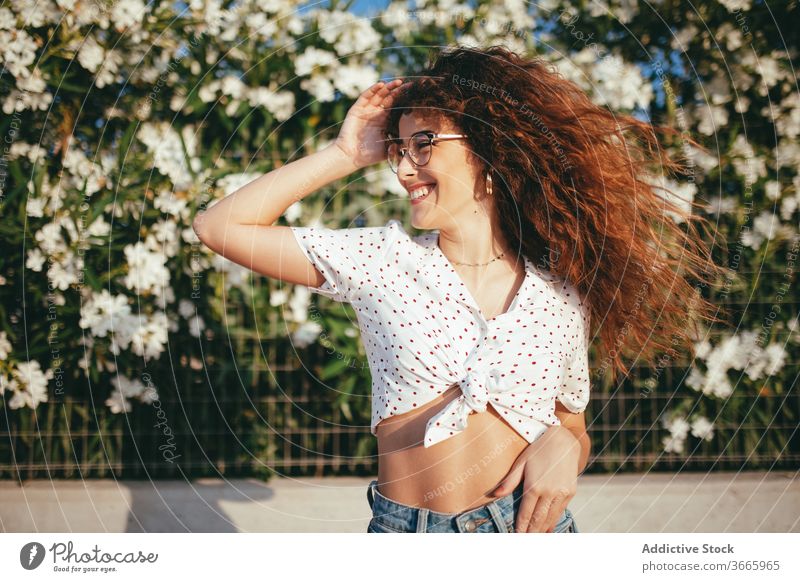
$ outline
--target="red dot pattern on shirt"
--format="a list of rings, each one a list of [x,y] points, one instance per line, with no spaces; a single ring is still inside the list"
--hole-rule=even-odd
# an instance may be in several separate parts
[[[584,410],[589,400],[588,335],[589,316],[586,304],[581,302],[574,286],[546,271],[530,268],[513,309],[487,321],[483,332],[481,317],[456,274],[435,248],[436,232],[410,237],[394,218],[384,226],[346,229],[314,227],[291,227],[304,253],[325,278],[323,286],[309,289],[338,301],[349,301],[355,309],[373,380],[372,434],[380,420],[425,404],[473,370],[496,370],[499,383],[488,400],[519,433],[532,443],[548,425],[560,423],[554,412],[556,398],[574,413]],[[431,422],[428,428],[439,430],[439,422]]]

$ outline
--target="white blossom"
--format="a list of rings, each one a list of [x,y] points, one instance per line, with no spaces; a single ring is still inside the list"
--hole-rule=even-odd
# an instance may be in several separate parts
[[[693,146],[688,146],[684,148],[684,153],[688,161],[694,166],[698,166],[706,173],[714,169],[719,165],[719,161],[718,157]]]
[[[200,337],[203,330],[205,330],[205,323],[203,317],[198,314],[188,320],[189,324],[189,332],[193,337],[198,338]]]
[[[310,46],[301,54],[296,57],[293,62],[296,76],[305,76],[314,73],[318,73],[320,67],[335,67],[338,63],[338,61],[333,53]]]
[[[285,304],[289,298],[289,292],[285,287],[281,289],[277,289],[270,291],[269,297],[270,305],[276,307]]]
[[[180,247],[180,243],[177,230],[178,226],[174,221],[170,220],[159,219],[151,228],[151,231],[145,239],[145,246],[150,250],[156,252],[161,252],[168,258],[173,257],[177,255]]]
[[[675,32],[673,38],[670,43],[672,49],[683,52],[687,51],[687,45],[697,37],[698,29],[694,24],[689,23]]]
[[[290,299],[288,303],[289,309],[288,319],[295,322],[302,323],[308,320],[308,316],[309,308],[311,304],[311,291],[307,286],[301,285],[294,285]]]
[[[610,6],[607,0],[592,0],[587,6],[591,15],[597,17],[605,17],[610,16],[619,20],[619,22],[624,24],[630,22],[635,15],[639,13],[639,8],[637,4],[637,0],[616,0],[614,7]]]
[[[218,79],[213,79],[205,83],[198,91],[198,95],[204,103],[211,103],[217,100],[221,85],[221,81]]]
[[[684,453],[685,438],[680,438],[668,435],[662,437],[662,444],[664,448],[665,452],[680,453]]]
[[[351,65],[346,65],[339,68],[335,77],[334,82],[335,87],[347,97],[354,99],[358,97],[361,93],[379,80],[378,74],[374,67]]]
[[[190,170],[190,162],[186,158],[181,141],[182,134],[185,140],[193,135],[191,126],[185,126],[183,132],[180,136],[167,122],[151,123],[143,123],[136,135],[146,146],[149,152],[153,157],[153,164],[161,173],[170,178],[176,189],[181,189],[189,186],[194,181]],[[194,143],[189,139],[185,145],[190,156],[194,156]],[[192,164],[199,163],[192,160]],[[196,169],[194,164],[191,169]]]
[[[709,441],[713,439],[713,430],[714,426],[705,416],[696,416],[691,423],[691,434],[696,437]]]
[[[7,114],[26,110],[39,111],[47,110],[53,99],[52,94],[46,91],[47,85],[40,69],[36,68],[25,77],[21,77],[17,79],[16,88],[11,90],[3,105],[3,111]]]
[[[697,114],[699,121],[696,129],[701,133],[710,136],[715,134],[719,129],[727,124],[728,120],[728,113],[726,107],[719,105],[702,104],[698,109]]]
[[[155,293],[159,288],[168,285],[170,278],[170,273],[166,266],[167,257],[163,253],[149,249],[145,242],[139,241],[134,244],[129,244],[124,247],[124,253],[126,257],[128,268],[128,272],[124,279],[124,283],[129,289],[138,293],[149,292]]]
[[[27,143],[21,140],[16,140],[11,146],[8,152],[8,159],[16,159],[22,156],[27,157],[34,164],[46,157],[47,153],[45,149],[40,145]]]
[[[800,191],[795,191],[794,195],[784,197],[781,201],[780,213],[781,217],[784,221],[788,221],[791,219],[792,215],[800,206]]]
[[[685,417],[677,416],[667,421],[666,427],[672,436],[678,438],[685,438],[689,432],[690,426]]]
[[[225,290],[235,287],[242,288],[249,282],[252,273],[249,269],[218,254],[214,254],[212,258],[212,267],[223,275]]]
[[[216,181],[216,185],[223,190],[225,196],[228,196],[261,176],[263,174],[250,172],[252,173],[236,173],[228,174]]]
[[[772,343],[762,349],[758,346],[754,346],[745,370],[749,378],[755,381],[765,376],[769,377],[778,374],[783,367],[786,359],[787,353],[785,349],[780,344]]]
[[[718,195],[710,198],[707,210],[708,212],[717,216],[724,214],[729,214],[735,212],[739,207],[739,201],[734,196],[726,196]]]
[[[79,325],[82,329],[90,329],[93,336],[105,338],[109,331],[115,331],[115,327],[121,324],[130,322],[131,310],[127,296],[123,295],[112,296],[106,288],[92,294],[90,299],[82,304]]]
[[[65,254],[58,259],[51,262],[47,273],[48,278],[55,288],[62,290],[66,290],[71,284],[77,284],[80,280],[84,265],[83,256],[68,250]]]
[[[748,183],[752,184],[760,177],[766,176],[767,169],[766,164],[763,158],[756,155],[755,150],[742,133],[737,135],[732,144],[730,152],[733,157],[732,162],[737,174],[745,178]]]
[[[58,5],[50,0],[14,0],[11,4],[19,16],[21,21],[26,27],[35,28],[41,27],[49,23],[52,24],[58,23],[61,17]]]
[[[223,77],[220,85],[222,94],[233,99],[242,99],[247,91],[247,87],[240,77],[228,74]]]
[[[181,298],[178,304],[178,312],[183,318],[187,319],[196,313],[196,308],[194,302],[184,298]]]
[[[744,331],[723,338],[719,345],[707,352],[705,359],[707,371],[704,373],[696,367],[692,368],[686,380],[686,385],[705,394],[725,399],[732,393],[733,387],[728,376],[728,370],[744,370],[753,381],[767,373],[776,374],[784,364],[786,354],[780,346],[771,346],[765,350],[761,348],[758,342],[758,331]]]
[[[692,203],[697,192],[697,186],[692,182],[684,182],[680,183],[663,175],[658,175],[654,183],[655,188],[654,190],[657,194],[669,202],[679,207],[681,212],[691,216],[692,213]],[[677,222],[683,222],[683,216],[679,213],[665,210],[665,213]]]
[[[116,389],[111,392],[110,396],[106,399],[105,403],[109,408],[113,414],[118,414],[124,412],[132,412],[132,406],[126,397],[117,389]]]
[[[16,29],[14,30],[0,30],[0,55],[2,55],[3,67],[16,77],[27,77],[30,73],[28,67],[35,61],[37,46],[35,41],[24,29]]]
[[[694,344],[695,350],[695,357],[700,359],[704,359],[710,354],[711,350],[711,346],[710,342],[706,339],[701,341]]]
[[[8,340],[7,331],[0,331],[0,360],[4,361],[8,359],[10,355],[12,350],[12,345]]]
[[[415,28],[411,15],[405,2],[397,1],[392,1],[380,14],[380,20],[383,25],[391,29],[395,37],[399,39],[403,39],[410,35]]]
[[[319,28],[319,35],[325,42],[333,45],[338,55],[342,56],[359,55],[366,52],[380,49],[381,37],[368,19],[360,17],[352,13],[339,10],[320,11]]]
[[[159,210],[181,221],[188,220],[191,211],[188,206],[188,201],[175,195],[171,190],[163,189],[154,197],[154,207]]]
[[[305,348],[316,340],[319,336],[322,330],[320,324],[314,321],[306,321],[299,326],[292,335],[292,342],[299,348]]]
[[[9,408],[14,409],[25,407],[35,409],[39,403],[48,401],[48,395],[47,391],[48,381],[54,377],[54,371],[49,369],[42,373],[41,364],[35,360],[17,363],[12,371],[12,379],[6,387],[14,393],[8,401]]]
[[[105,237],[109,235],[111,231],[111,225],[104,218],[101,213],[91,224],[86,231],[87,234],[92,237]]]
[[[60,222],[55,221],[44,225],[35,232],[34,239],[40,244],[40,248],[48,255],[53,255],[67,251],[67,243],[62,234]]]
[[[637,66],[627,63],[618,55],[607,55],[590,68],[590,74],[593,84],[595,100],[600,104],[607,105],[614,109],[633,109],[637,107],[647,108],[654,95],[652,85],[643,79],[641,72]]]
[[[0,30],[13,30],[16,26],[16,15],[4,6],[0,8]]]
[[[796,139],[800,134],[800,95],[796,92],[792,92],[783,99],[778,108],[773,120],[778,134],[790,140],[786,144],[797,149],[798,145]],[[771,118],[773,109],[770,109],[764,117]],[[795,164],[798,158],[794,157]]]
[[[771,240],[775,237],[779,223],[778,218],[770,212],[763,210],[753,219],[753,227],[743,232],[741,238],[743,244],[757,250],[765,240]]]
[[[308,93],[319,102],[329,102],[334,100],[335,94],[333,82],[329,79],[320,75],[313,75],[312,77],[304,79],[300,82],[300,87]]]
[[[43,254],[39,248],[28,249],[26,263],[26,267],[36,272],[41,272],[41,271],[46,260],[46,256]]]
[[[729,12],[733,13],[739,11],[746,11],[750,9],[752,0],[719,0],[720,4],[722,4]]]
[[[137,378],[131,379],[123,375],[118,374],[110,380],[117,391],[126,398],[132,398],[139,397],[147,387]]]
[[[295,95],[290,91],[275,91],[269,88],[263,87],[257,87],[248,90],[247,97],[249,104],[253,107],[261,106],[266,108],[273,116],[278,121],[284,121],[290,118],[295,112]]]
[[[77,60],[82,67],[92,73],[95,73],[103,62],[105,53],[104,49],[96,40],[93,36],[88,36],[84,42],[77,56]]]
[[[780,198],[781,190],[780,183],[774,180],[769,180],[765,185],[765,193],[768,199],[772,200],[776,200]]]
[[[118,0],[111,6],[111,17],[117,31],[121,32],[131,27],[140,26],[146,16],[147,12],[145,4],[140,0]],[[130,34],[131,30],[126,32]]]
[[[160,311],[154,314],[149,318],[143,321],[140,320],[140,324],[134,331],[131,338],[131,349],[135,354],[149,358],[158,358],[164,350],[168,339],[168,320],[167,316],[164,312]]]
[[[289,206],[283,215],[286,220],[291,224],[294,224],[302,215],[302,201],[298,200]]]
[[[84,188],[84,182],[86,182],[86,195],[88,196],[100,190],[103,184],[107,183],[107,175],[110,170],[104,165],[99,165],[88,159],[87,155],[77,147],[73,146],[68,148],[64,157],[63,165],[67,172],[68,182],[73,187],[80,190]],[[107,160],[104,164],[108,164]]]
[[[46,202],[45,198],[34,198],[29,196],[26,202],[26,213],[28,217],[33,218],[39,218],[44,216],[44,210]]]

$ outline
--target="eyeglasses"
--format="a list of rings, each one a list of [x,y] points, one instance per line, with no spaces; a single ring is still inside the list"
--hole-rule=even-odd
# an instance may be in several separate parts
[[[407,151],[411,159],[416,166],[425,166],[430,160],[432,152],[432,147],[437,141],[466,138],[468,135],[456,134],[440,134],[429,131],[420,131],[409,137],[408,143],[407,147],[401,148],[398,142],[400,138],[392,137],[384,141],[389,141],[390,143],[387,149],[387,160],[393,172],[397,173],[400,164]]]

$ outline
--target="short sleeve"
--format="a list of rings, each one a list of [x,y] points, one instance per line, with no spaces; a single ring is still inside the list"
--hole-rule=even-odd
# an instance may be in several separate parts
[[[391,241],[400,227],[399,222],[393,219],[383,226],[354,228],[334,229],[318,226],[290,227],[300,247],[310,262],[318,269],[325,279],[320,287],[308,286],[312,292],[328,297],[338,302],[352,302],[365,281],[370,277],[374,277],[378,268],[385,265],[387,252]]]
[[[590,339],[590,313],[585,302],[580,304],[580,315],[576,317],[576,329],[575,348],[567,364],[561,387],[558,394],[558,400],[573,413],[579,413],[584,411],[588,405],[590,394],[590,384],[588,354]]]

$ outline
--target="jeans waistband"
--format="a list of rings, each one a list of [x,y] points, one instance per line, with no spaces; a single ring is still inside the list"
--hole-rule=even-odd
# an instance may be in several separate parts
[[[468,531],[489,520],[493,520],[499,531],[507,533],[522,497],[523,487],[523,481],[510,493],[479,507],[457,513],[450,513],[438,512],[422,507],[409,506],[398,502],[382,495],[378,490],[378,481],[375,479],[370,482],[367,492],[370,507],[374,510],[375,502],[379,503],[382,513],[400,515],[412,517],[418,533],[426,532],[433,524],[449,523],[455,531]]]

